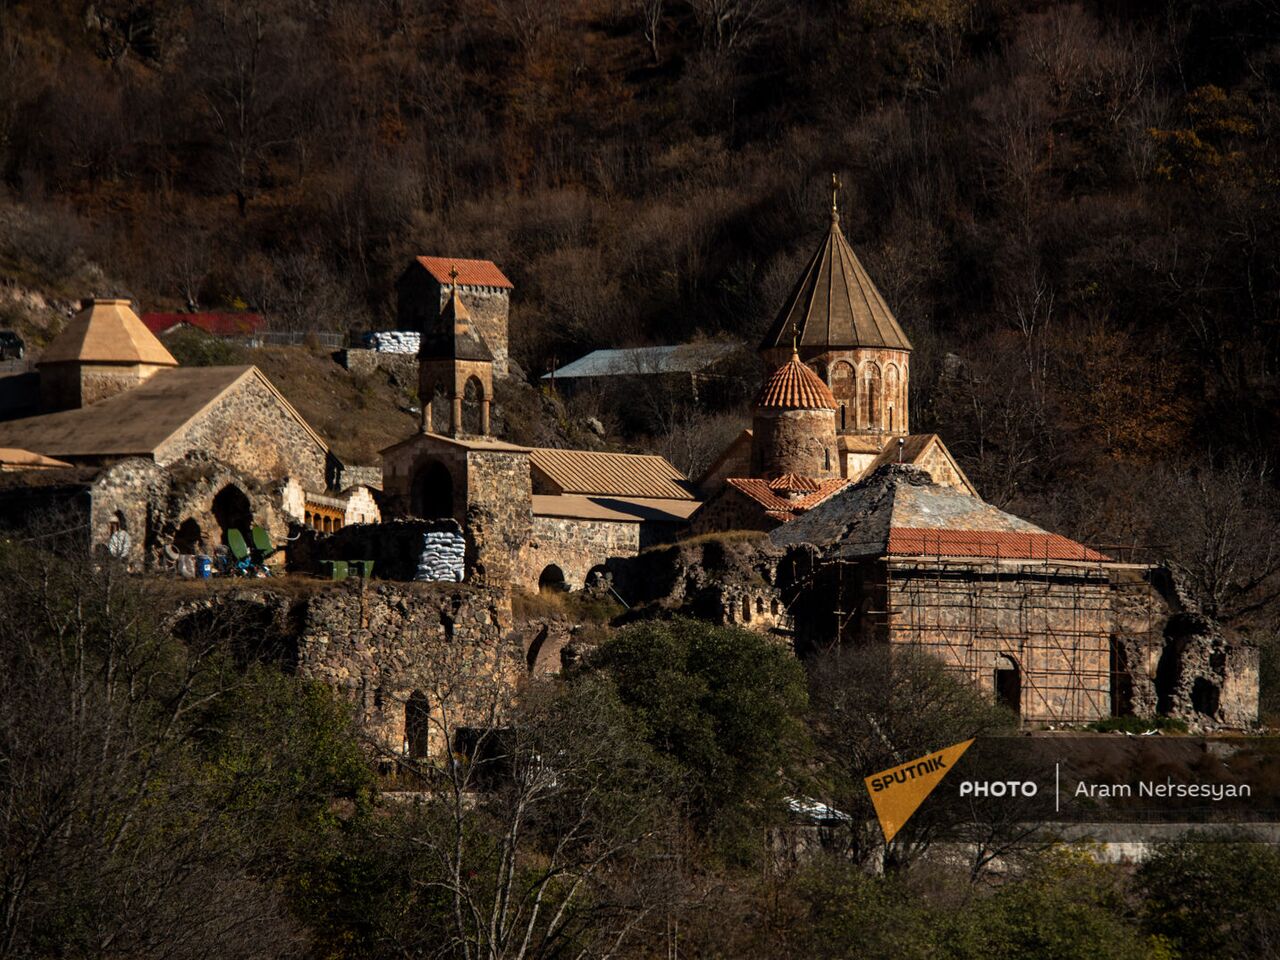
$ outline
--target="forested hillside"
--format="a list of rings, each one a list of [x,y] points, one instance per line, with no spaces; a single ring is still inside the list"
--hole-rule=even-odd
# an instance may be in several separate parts
[[[1268,542],[1277,531],[1271,464],[1280,453],[1276,400],[1280,336],[1280,166],[1274,134],[1280,78],[1280,8],[1268,0],[1039,3],[1001,0],[226,0],[11,0],[0,7],[0,272],[22,289],[69,297],[120,289],[151,307],[256,307],[285,329],[390,325],[394,278],[411,253],[492,257],[514,281],[513,350],[530,377],[593,347],[724,335],[753,340],[768,323],[825,226],[831,171],[843,178],[843,226],[912,339],[913,429],[941,432],[987,498],[1088,541],[1156,545],[1182,559],[1219,615],[1250,614],[1278,563]],[[12,300],[0,321],[40,335],[40,310]]]

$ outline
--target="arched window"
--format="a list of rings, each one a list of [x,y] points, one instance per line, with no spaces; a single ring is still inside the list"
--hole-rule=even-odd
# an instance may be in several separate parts
[[[855,397],[855,372],[853,366],[846,361],[838,360],[830,367],[830,386],[835,397],[843,406],[854,401]]]
[[[900,374],[897,366],[893,364],[888,364],[885,370],[884,381],[884,404],[888,417],[888,427],[891,432],[900,428],[899,424],[895,422],[895,412],[899,407]]]
[[[416,470],[411,487],[410,510],[415,516],[426,519],[430,519],[453,516],[454,510],[453,483],[449,470],[439,461],[431,460],[423,464]]]
[[[755,605],[757,610],[755,611],[757,615],[763,615],[764,611],[764,603],[763,598],[757,596]]]
[[[744,596],[741,601],[741,613],[743,622],[750,623],[752,618],[749,598]]]
[[[880,367],[873,361],[867,363],[863,370],[861,381],[860,398],[862,405],[860,412],[860,426],[866,429],[878,429],[882,427],[882,387]]]
[[[332,532],[332,521],[330,517],[324,516],[322,520],[322,528],[324,533],[328,533]]]
[[[405,753],[412,758],[426,758],[430,753],[430,705],[426,696],[420,692],[415,690],[411,695],[405,705],[405,726],[404,745]]]

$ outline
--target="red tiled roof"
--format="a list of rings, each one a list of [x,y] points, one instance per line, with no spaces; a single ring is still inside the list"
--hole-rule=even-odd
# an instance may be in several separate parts
[[[893,527],[890,531],[887,552],[892,555],[924,555],[1002,559],[1109,561],[1109,557],[1061,535],[1042,532],[981,531]]]
[[[776,370],[765,383],[755,401],[755,406],[789,409],[837,409],[837,404],[831,391],[816,373],[805,365],[794,352],[791,359]]]
[[[453,270],[457,271],[456,283],[465,286],[490,286],[511,289],[514,285],[491,260],[476,260],[442,257],[420,256],[415,259],[441,284],[449,284],[454,282],[450,275]]]
[[[788,492],[811,492],[820,489],[820,483],[817,479],[792,473],[787,473],[767,482],[770,490]]]
[[[264,324],[263,316],[255,313],[220,312],[179,313],[154,312],[143,314],[141,318],[143,324],[154,334],[160,334],[182,324],[189,324],[215,336],[242,336],[251,334],[259,330]]]
[[[835,478],[813,481],[816,485],[816,489],[804,497],[791,499],[781,496],[770,487],[770,483],[762,479],[750,478],[729,478],[726,482],[761,505],[772,518],[783,520],[790,519],[812,508],[849,483],[846,478]]]

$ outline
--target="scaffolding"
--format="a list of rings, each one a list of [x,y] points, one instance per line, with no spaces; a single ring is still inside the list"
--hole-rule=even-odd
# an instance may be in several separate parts
[[[1024,544],[1002,555],[1000,538],[975,533],[971,540],[948,530],[921,549],[888,553],[884,540],[864,543],[841,541],[830,556],[809,555],[806,575],[794,581],[791,593],[793,621],[812,646],[884,642],[929,652],[989,694],[999,695],[1001,663],[1016,671],[1018,712],[1026,722],[1076,723],[1100,720],[1124,711],[1133,680],[1129,664],[1114,640],[1115,603],[1124,594],[1144,608],[1151,589],[1148,577],[1155,564],[1137,561],[1138,548],[1082,548],[1078,559],[1065,554],[1059,541],[1038,556]],[[795,602],[806,594],[831,601],[816,601],[827,622],[800,624],[807,611]],[[1150,635],[1155,620],[1147,615],[1144,630]]]

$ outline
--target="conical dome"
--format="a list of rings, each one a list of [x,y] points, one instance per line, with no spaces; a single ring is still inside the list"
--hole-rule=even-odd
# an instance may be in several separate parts
[[[177,361],[156,337],[144,325],[133,310],[128,299],[95,299],[88,302],[44,351],[37,365],[68,363],[177,366]]]
[[[838,212],[833,207],[829,231],[809,262],[761,344],[761,352],[784,347],[794,338],[799,346],[822,349],[884,348],[910,350],[912,345],[840,229]]]
[[[767,379],[755,401],[756,408],[765,408],[802,410],[837,409],[837,403],[831,391],[818,375],[800,360],[794,350],[791,359],[779,368]]]

